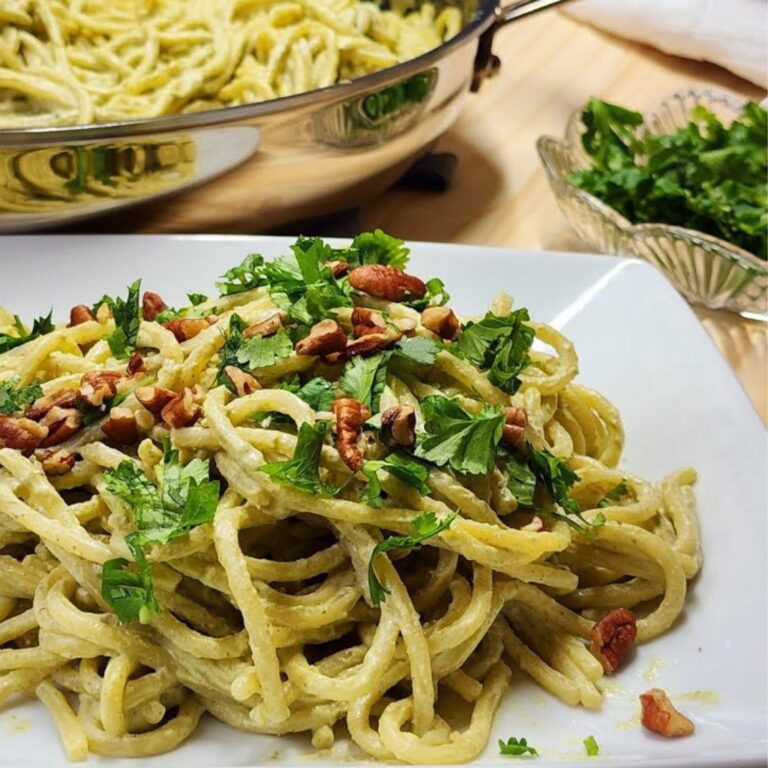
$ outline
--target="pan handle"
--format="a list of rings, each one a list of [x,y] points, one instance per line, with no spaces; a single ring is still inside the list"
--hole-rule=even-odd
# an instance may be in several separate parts
[[[501,65],[500,58],[493,53],[493,39],[496,31],[501,27],[520,19],[548,9],[568,0],[513,0],[513,1],[496,9],[496,19],[492,26],[481,35],[478,45],[471,88],[473,92],[478,91],[482,83],[486,78],[494,76],[498,71]]]

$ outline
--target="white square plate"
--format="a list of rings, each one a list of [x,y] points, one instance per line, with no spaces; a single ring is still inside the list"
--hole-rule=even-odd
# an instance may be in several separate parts
[[[495,293],[505,289],[537,319],[554,324],[574,340],[581,362],[580,381],[605,393],[620,409],[627,433],[624,466],[654,480],[679,467],[692,464],[700,473],[697,487],[705,560],[703,571],[691,587],[685,614],[669,634],[639,649],[632,664],[615,677],[601,713],[565,707],[518,674],[498,715],[488,748],[478,762],[491,765],[518,763],[498,756],[496,739],[525,736],[540,752],[536,767],[585,765],[583,739],[592,733],[600,744],[600,757],[588,762],[612,768],[641,766],[645,768],[766,765],[766,543],[768,446],[765,432],[741,387],[686,304],[657,271],[644,263],[583,254],[540,253],[454,245],[414,244],[410,271],[423,277],[441,276],[453,295],[452,305],[462,314],[481,314]],[[186,292],[213,290],[214,279],[252,250],[271,257],[285,251],[290,240],[282,238],[125,236],[0,237],[0,304],[28,319],[53,306],[55,318],[63,319],[73,304],[93,302],[105,293],[123,293],[126,285],[140,275],[146,288],[160,292],[170,304],[182,302]],[[245,735],[207,718],[193,739],[171,754],[145,761],[90,759],[96,765],[201,768],[268,765],[324,765],[355,762],[361,755],[341,743],[321,758],[313,754],[308,740]],[[49,715],[35,702],[24,702],[0,710],[0,765],[50,768],[66,764]],[[645,732],[638,726],[638,692],[661,686],[698,725],[694,737],[668,741]]]

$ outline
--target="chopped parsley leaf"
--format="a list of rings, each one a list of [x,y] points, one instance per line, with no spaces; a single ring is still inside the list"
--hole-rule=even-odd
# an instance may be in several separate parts
[[[622,479],[615,487],[608,491],[602,499],[598,502],[597,507],[599,508],[603,508],[615,505],[621,498],[627,495],[629,491],[626,480]]]
[[[591,735],[582,741],[585,748],[587,755],[591,757],[599,755],[599,746],[593,735]]]
[[[19,376],[13,376],[8,379],[0,383],[0,414],[9,415],[23,411],[26,405],[29,405],[43,394],[42,389],[39,384],[33,384],[29,386],[19,386]]]
[[[426,482],[429,474],[428,467],[406,455],[395,452],[380,461],[366,461],[362,470],[368,481],[361,498],[361,502],[375,508],[383,506],[382,489],[377,474],[378,470],[384,470],[408,485],[417,489],[421,495],[426,496],[431,492]]]
[[[4,332],[0,332],[0,354],[6,352],[43,335],[52,332],[55,328],[52,319],[52,310],[47,316],[36,318],[33,323],[32,329],[28,331],[18,316],[14,316],[14,327],[17,333],[13,335]]]
[[[534,757],[538,756],[537,750],[528,744],[525,738],[518,739],[514,737],[510,737],[506,743],[502,740],[498,742],[500,753],[505,756],[517,757],[529,755]]]

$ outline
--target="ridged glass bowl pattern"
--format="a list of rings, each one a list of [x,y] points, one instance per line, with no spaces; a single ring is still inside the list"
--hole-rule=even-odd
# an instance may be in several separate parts
[[[568,177],[573,170],[590,167],[590,162],[580,142],[584,129],[579,109],[570,118],[563,140],[543,135],[537,142],[537,149],[560,208],[580,238],[596,252],[642,258],[657,266],[690,302],[716,309],[727,309],[735,312],[768,315],[768,265],[760,258],[724,240],[686,228],[658,223],[634,225],[612,208],[569,182]],[[724,123],[729,123],[741,112],[744,102],[732,95],[706,90],[690,90],[673,94],[644,115],[644,123],[638,130],[669,133],[687,124],[692,108],[701,103],[716,113]]]

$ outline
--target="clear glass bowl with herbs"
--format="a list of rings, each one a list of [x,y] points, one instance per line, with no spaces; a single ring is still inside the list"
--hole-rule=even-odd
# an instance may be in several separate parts
[[[656,265],[689,301],[712,308],[768,316],[768,263],[766,259],[766,216],[765,141],[760,147],[765,111],[731,95],[707,90],[691,90],[674,94],[643,115],[592,100],[572,115],[562,139],[545,136],[538,139],[537,148],[560,208],[581,239],[598,252],[642,258]],[[762,186],[738,187],[745,179],[751,183],[763,176]],[[657,222],[647,219],[658,214]]]

